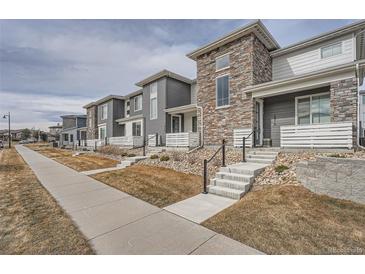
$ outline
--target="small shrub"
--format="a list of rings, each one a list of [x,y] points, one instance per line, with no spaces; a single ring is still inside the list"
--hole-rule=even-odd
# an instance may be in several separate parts
[[[128,153],[127,152],[123,152],[122,151],[121,156],[124,157],[128,156]]]
[[[170,159],[171,158],[167,155],[164,155],[160,157],[160,161],[169,161]]]
[[[182,161],[183,159],[183,158],[180,152],[176,151],[172,151],[171,154],[173,160],[176,161]]]
[[[332,153],[334,154],[329,154],[328,157],[342,158],[346,158],[346,156],[342,154],[336,153]]]
[[[160,157],[156,154],[154,154],[150,156],[150,159],[157,159]]]
[[[286,170],[290,168],[284,165],[279,165],[275,167],[275,171],[279,174],[280,174]]]
[[[135,157],[137,155],[133,153],[131,153],[127,155],[129,156],[127,157]]]

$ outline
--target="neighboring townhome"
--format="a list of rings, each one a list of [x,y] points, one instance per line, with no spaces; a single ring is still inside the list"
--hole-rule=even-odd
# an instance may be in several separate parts
[[[197,127],[195,126],[196,122],[197,110],[195,102],[195,85],[193,81],[187,78],[167,70],[163,70],[135,84],[143,89],[143,116],[145,120],[145,133],[148,139],[148,143],[151,147],[156,144],[162,146],[179,146],[192,147],[198,145],[199,138],[196,132]],[[157,139],[152,136],[157,136]]]
[[[63,147],[69,147],[80,146],[82,141],[87,139],[86,138],[86,115],[63,115],[62,117],[61,115],[62,121],[62,130],[60,133],[60,146]]]
[[[175,73],[164,70],[136,83],[141,89],[124,96],[111,95],[97,101],[88,104],[83,107],[87,109],[87,142],[92,144],[98,139],[98,145],[102,145],[106,143],[124,146],[141,146],[145,140],[151,146],[172,146],[193,147],[199,145],[199,136],[197,129],[196,82]]]
[[[360,94],[360,131],[360,144],[361,146],[365,146],[365,90],[363,90],[359,92]]]
[[[278,44],[263,24],[258,20],[186,55],[197,62],[197,104],[203,109],[202,113],[198,112],[198,127],[203,127],[204,145],[218,145],[225,138],[229,145],[242,146],[242,138],[250,136],[246,141],[247,146],[269,146],[289,148],[299,147],[308,148],[352,148],[358,144],[359,136],[359,87],[363,82],[365,67],[365,21],[359,21],[353,24],[280,49]]]

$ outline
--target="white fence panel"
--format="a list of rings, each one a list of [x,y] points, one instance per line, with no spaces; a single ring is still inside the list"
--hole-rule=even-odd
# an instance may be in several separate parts
[[[335,123],[312,125],[288,126],[280,126],[280,135],[281,147],[291,148],[346,148],[351,149],[353,146],[353,141],[352,137],[353,133],[352,128],[352,123],[348,122],[349,123]]]
[[[155,147],[157,142],[156,139],[156,134],[149,134],[147,138],[148,138],[147,145],[151,147]]]
[[[199,133],[191,132],[181,132],[179,133],[170,133],[166,134],[166,146],[171,147],[195,147],[199,145]]]
[[[253,135],[255,135],[250,133],[252,133],[252,128],[243,128],[239,129],[234,129],[233,139],[233,143],[234,147],[242,147],[243,141],[243,137],[246,137],[251,134],[252,135],[247,139],[245,141],[245,146],[248,147],[252,147],[253,143]]]
[[[112,137],[108,138],[108,142],[110,145],[129,146],[142,146],[143,144],[143,136],[121,136],[119,137]]]

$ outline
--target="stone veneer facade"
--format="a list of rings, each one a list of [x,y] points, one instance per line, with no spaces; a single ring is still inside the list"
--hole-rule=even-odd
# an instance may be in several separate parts
[[[200,56],[197,59],[197,83],[198,87],[197,98],[197,104],[203,108],[203,123],[204,145],[219,145],[224,137],[229,145],[233,145],[233,130],[239,128],[252,128],[254,123],[254,110],[255,103],[250,94],[246,94],[242,90],[248,86],[270,81],[272,77],[271,62],[271,58],[267,49],[257,38],[254,34],[249,34],[218,48]],[[216,109],[216,78],[228,74],[229,74],[230,98],[230,105]],[[215,59],[220,56],[230,52],[230,67],[216,72],[216,66]],[[201,126],[201,114],[198,110],[198,125]]]
[[[353,138],[354,146],[358,145],[356,141],[357,131],[357,104],[358,100],[357,91],[357,79],[354,77],[343,80],[335,81],[330,84],[330,96],[331,118],[331,122],[352,122],[353,126]]]
[[[88,108],[87,109],[87,125],[86,123],[87,129],[87,139],[98,139],[98,135],[97,116],[97,106],[92,106]]]

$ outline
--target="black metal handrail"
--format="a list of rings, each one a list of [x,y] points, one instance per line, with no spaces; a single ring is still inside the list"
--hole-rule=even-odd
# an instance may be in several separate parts
[[[207,191],[207,182],[208,170],[207,172],[208,163],[212,161],[217,154],[221,151],[222,151],[222,167],[225,167],[225,143],[226,143],[224,139],[222,140],[222,144],[214,154],[208,159],[204,159],[203,162],[203,193],[205,194],[209,193]]]
[[[242,137],[242,162],[246,162],[246,154],[245,147],[246,139],[247,139],[253,134],[254,134],[255,131],[254,130],[246,137]]]
[[[144,137],[143,140],[143,145],[139,146],[133,146],[130,150],[134,149],[143,148],[143,156],[146,156],[146,144],[148,144],[148,141],[153,138],[156,138],[156,144],[157,146],[158,139],[158,135],[156,132],[156,134],[148,138],[147,137],[147,141]]]

